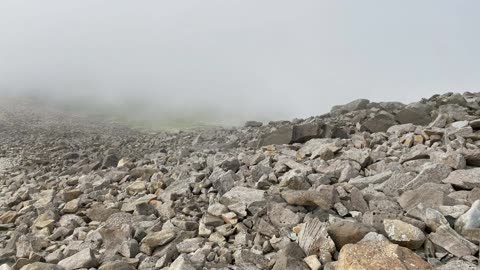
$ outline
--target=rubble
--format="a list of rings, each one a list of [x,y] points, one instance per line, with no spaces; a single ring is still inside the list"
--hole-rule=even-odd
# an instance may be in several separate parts
[[[480,93],[453,94],[448,92],[408,105],[392,102],[377,103],[362,99],[332,108],[330,113],[305,119],[264,123],[249,120],[243,127],[208,127],[189,130],[145,132],[103,119],[88,118],[35,104],[0,101],[0,174],[0,269],[59,269],[148,269],[171,270],[229,269],[307,269],[320,270],[337,269],[474,269],[478,264],[480,185]]]

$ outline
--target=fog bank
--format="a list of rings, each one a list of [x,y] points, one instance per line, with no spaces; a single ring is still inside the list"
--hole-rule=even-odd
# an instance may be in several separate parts
[[[240,122],[247,119],[288,119],[325,113],[332,105],[344,103],[356,98],[410,102],[435,93],[450,91],[478,91],[480,83],[480,57],[477,52],[480,45],[478,33],[480,2],[435,0],[417,1],[282,1],[225,1],[215,0],[153,1],[95,0],[67,1],[54,0],[34,1],[3,0],[0,4],[0,91],[14,93],[32,93],[67,102],[75,101],[116,106],[124,105],[133,113],[152,119],[176,116],[195,117],[203,121]]]

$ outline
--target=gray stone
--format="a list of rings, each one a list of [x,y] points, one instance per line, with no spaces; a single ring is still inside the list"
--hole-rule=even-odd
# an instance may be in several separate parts
[[[356,162],[363,168],[370,164],[371,160],[370,153],[370,149],[359,149],[353,148],[343,152],[341,157],[347,160],[351,160]]]
[[[466,189],[480,188],[480,168],[472,168],[474,169],[458,170],[454,171],[450,173],[450,174],[447,178],[443,180],[443,183],[451,184],[457,188]]]
[[[421,203],[426,207],[435,208],[442,205],[452,205],[455,203],[453,199],[449,198],[443,191],[436,188],[417,188],[419,189],[410,190],[405,192],[398,198],[398,202],[404,210],[408,212],[410,210],[414,208]],[[429,196],[425,196],[426,193]]]
[[[169,270],[195,270],[197,269],[192,263],[188,257],[183,254],[182,254],[171,264]]]
[[[250,120],[252,121],[249,121],[245,122],[244,126],[247,127],[260,127],[264,124],[262,122],[254,121]]]
[[[386,132],[388,134],[394,134],[400,137],[403,135],[407,133],[414,132],[415,130],[415,125],[411,124],[412,123],[406,123],[408,124],[395,125],[390,127]]]
[[[323,191],[307,190],[290,190],[282,191],[281,194],[282,198],[290,205],[308,206],[317,206],[323,209],[330,209],[333,205],[336,197],[334,189],[323,189]]]
[[[118,209],[110,208],[105,208],[105,206],[100,204],[97,204],[88,209],[86,212],[87,217],[91,219],[93,221],[105,222],[111,215],[116,213],[120,211]]]
[[[177,244],[176,247],[179,253],[190,253],[195,251],[199,249],[204,245],[206,239],[198,237],[200,238],[197,238],[187,239]]]
[[[307,179],[306,174],[299,169],[294,169],[296,170],[291,170],[286,173],[279,179],[280,181],[279,186],[295,190],[306,190],[310,188],[311,186]]]
[[[400,189],[415,178],[415,173],[409,172],[393,172],[393,173],[390,178],[384,181],[379,184],[375,185],[374,189],[382,191],[385,195],[390,196],[397,196],[399,195],[401,190]]]
[[[170,242],[174,239],[176,235],[176,231],[173,229],[164,229],[164,230],[156,232],[149,234],[142,240],[140,250],[148,255],[150,255],[154,248],[164,245]]]
[[[348,244],[354,244],[362,240],[368,233],[377,231],[373,227],[357,222],[347,221],[343,220],[339,220],[329,225],[328,229],[328,233],[334,242],[338,250],[339,250],[344,246]]]
[[[116,261],[114,262],[108,262],[104,264],[101,265],[103,266],[100,266],[99,270],[134,270],[135,268],[126,262],[120,261]]]
[[[408,106],[396,114],[395,118],[398,122],[402,124],[406,124],[411,123],[415,125],[428,125],[431,121],[432,120],[429,113],[428,109],[424,106]]]
[[[391,177],[393,172],[391,171],[387,171],[372,176],[366,177],[359,177],[351,179],[348,183],[360,189],[364,189],[370,185],[377,185],[382,183],[386,181]]]
[[[410,249],[415,250],[421,247],[425,240],[425,236],[423,232],[418,228],[414,226],[400,220],[387,220],[389,219],[383,221],[384,225],[385,231],[389,239],[393,242],[399,245],[406,247]]]
[[[302,270],[308,270],[310,269],[307,264],[302,260],[305,256],[303,251],[298,244],[294,243],[289,243],[285,248],[281,250],[277,253],[275,265],[272,269],[273,270],[295,269]]]
[[[333,115],[338,115],[343,113],[361,110],[366,109],[368,105],[371,102],[367,99],[358,99],[343,105],[337,105],[332,107],[330,113]]]
[[[235,263],[237,265],[250,265],[248,264],[257,265],[260,269],[264,269],[268,268],[268,261],[264,256],[260,255],[248,250],[238,250],[234,253]]]
[[[265,199],[264,191],[240,186],[236,186],[226,193],[220,198],[220,202],[227,207],[234,204],[241,203],[245,204],[247,207],[252,204],[255,203],[264,201]]]
[[[476,167],[480,167],[480,149],[476,149],[472,150],[470,149],[468,150],[464,150],[463,153],[467,165]]]
[[[473,116],[468,115],[468,113],[467,108],[456,104],[446,104],[448,105],[443,105],[439,107],[439,114],[443,114],[448,116],[450,122],[457,121],[469,120],[473,120],[476,118]]]
[[[225,173],[222,169],[218,169],[221,171],[215,171],[212,174],[209,179],[212,181],[214,187],[218,192],[221,195],[223,195],[234,187],[236,176],[234,172],[230,170],[226,172]]]
[[[445,264],[436,268],[436,270],[478,270],[478,266],[470,262],[465,261],[457,259],[454,259],[449,261]]]
[[[470,256],[475,254],[478,250],[478,246],[470,242],[464,238],[460,235],[448,225],[444,225],[437,227],[435,232],[431,233],[429,236],[430,241],[446,250],[450,253],[457,257]]]
[[[480,200],[476,200],[473,204],[469,210],[458,218],[455,223],[455,230],[461,234],[465,233],[469,230],[476,230],[474,229],[480,230]]]
[[[373,133],[378,132],[385,132],[391,127],[397,124],[397,123],[394,118],[390,115],[384,114],[376,114],[375,116],[365,121],[362,125],[369,131]]]
[[[58,265],[66,269],[74,269],[87,268],[96,267],[98,266],[98,262],[94,255],[92,250],[88,248],[86,248],[75,254],[62,260],[58,263]]]
[[[35,262],[30,264],[28,264],[19,269],[22,270],[62,270],[65,269],[61,267],[54,264],[45,263],[39,262]],[[1,270],[3,268],[1,267],[0,267]]]
[[[287,227],[291,227],[297,225],[300,221],[300,216],[293,212],[282,204],[274,204],[268,208],[268,215],[269,219],[274,226],[278,228]]]
[[[336,250],[335,244],[328,234],[327,229],[327,224],[321,222],[316,218],[310,220],[306,223],[302,224],[300,232],[298,234],[298,239],[297,241],[299,245],[303,250],[307,256],[317,254],[321,256],[320,260],[324,262],[330,261],[332,260],[332,256]]]
[[[415,189],[426,183],[440,183],[446,178],[447,178],[451,171],[450,167],[442,164],[426,164],[423,168],[419,174],[412,180],[402,187],[403,190],[408,190]]]
[[[269,133],[263,135],[260,139],[258,143],[258,147],[260,147],[270,145],[277,145],[288,144],[291,142],[293,133],[293,127],[291,126],[285,126],[287,127],[282,127]]]
[[[293,128],[291,143],[303,143],[311,139],[324,137],[325,126],[323,124],[319,123],[305,123],[307,124],[295,125]]]

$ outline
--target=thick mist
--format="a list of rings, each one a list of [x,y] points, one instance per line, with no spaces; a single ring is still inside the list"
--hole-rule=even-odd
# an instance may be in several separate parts
[[[20,94],[33,93],[59,102],[72,103],[91,109],[92,104],[106,109],[122,107],[129,113],[145,119],[186,118],[207,122],[237,123],[249,119],[287,119],[317,115],[328,111],[331,106],[362,97],[374,100],[391,100],[409,102],[438,92],[455,91],[476,91],[480,83],[480,39],[478,35],[480,2],[435,0],[417,1],[285,1],[281,0],[251,1],[190,0],[176,1],[125,1],[121,0],[99,1],[93,0],[71,1],[50,0],[38,1],[2,0],[0,4],[0,92]]]

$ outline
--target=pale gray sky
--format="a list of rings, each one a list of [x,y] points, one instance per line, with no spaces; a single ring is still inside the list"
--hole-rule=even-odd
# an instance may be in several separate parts
[[[27,90],[66,96],[84,95],[111,101],[124,100],[133,97],[147,102],[152,107],[172,111],[190,111],[196,108],[208,108],[225,117],[248,118],[285,118],[302,117],[324,113],[332,106],[362,97],[377,100],[414,101],[432,94],[450,91],[478,91],[480,87],[480,15],[480,0],[407,0],[401,1],[379,0],[333,0],[329,1],[315,0],[290,1],[278,0],[183,0],[179,1],[87,0],[75,1],[55,0],[1,0],[0,5],[0,90],[17,92]]]

